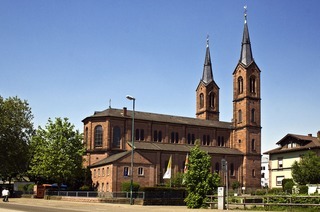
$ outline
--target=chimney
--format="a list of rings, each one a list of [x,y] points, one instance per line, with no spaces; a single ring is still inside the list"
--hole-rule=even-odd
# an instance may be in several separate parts
[[[309,137],[313,137],[312,136],[311,132],[310,134],[308,134]]]
[[[123,116],[127,116],[127,108],[125,107],[123,107]]]
[[[319,141],[320,139],[320,129],[317,133],[317,137]]]

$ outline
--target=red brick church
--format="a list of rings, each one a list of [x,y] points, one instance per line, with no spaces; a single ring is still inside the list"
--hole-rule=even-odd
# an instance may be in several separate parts
[[[163,178],[170,155],[172,158],[172,173],[183,172],[186,156],[195,145],[196,140],[201,141],[200,148],[211,155],[211,172],[217,172],[223,177],[221,160],[225,159],[228,163],[229,186],[237,180],[247,190],[261,187],[261,113],[260,70],[253,58],[247,22],[246,13],[239,61],[234,70],[230,70],[233,76],[233,118],[232,122],[219,121],[219,87],[213,76],[208,40],[206,48],[202,77],[196,89],[196,118],[135,111],[134,118],[134,161],[133,168],[131,172],[131,161],[132,111],[125,108],[121,109],[111,108],[97,112],[83,120],[84,126],[84,139],[86,150],[84,166],[89,166],[92,172],[92,182],[98,186],[98,191],[105,192],[115,192],[121,190],[121,182],[130,181],[132,174],[133,180],[143,186],[154,186],[165,183]]]

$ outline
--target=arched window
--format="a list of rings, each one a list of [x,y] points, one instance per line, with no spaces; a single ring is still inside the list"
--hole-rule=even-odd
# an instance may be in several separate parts
[[[251,147],[252,151],[255,151],[255,139],[252,139],[251,143]]]
[[[87,146],[88,144],[88,127],[86,127],[85,130],[85,141],[84,141]]]
[[[143,141],[144,141],[144,130],[142,128],[140,131],[140,140]]]
[[[251,112],[251,122],[255,122],[255,109],[252,109]]]
[[[138,129],[136,129],[135,136],[135,140],[140,140],[140,130]]]
[[[252,169],[252,177],[255,177],[256,176],[255,171],[256,170]]]
[[[117,126],[113,128],[113,141],[112,146],[116,148],[120,148],[121,134],[121,132],[120,127]]]
[[[250,93],[256,93],[256,81],[255,76],[251,76],[250,79]]]
[[[211,108],[215,108],[215,103],[216,105],[215,101],[215,97],[216,98],[214,93],[210,93],[209,96],[209,107]]]
[[[216,146],[221,146],[221,143],[220,136],[218,136],[218,145]]]
[[[155,129],[153,136],[153,141],[156,142],[158,141],[158,133]]]
[[[203,145],[206,145],[207,142],[206,137],[204,134],[203,137],[202,141]]]
[[[210,137],[211,136],[207,135],[207,144],[209,147],[210,143]]]
[[[158,133],[158,142],[162,142],[162,132],[160,130]]]
[[[234,164],[232,162],[230,165],[230,176],[235,176]]]
[[[192,134],[192,138],[191,142],[194,146],[195,142],[195,136],[196,135]]]
[[[224,137],[222,135],[221,140],[221,146],[224,147],[225,146]]]
[[[94,132],[94,147],[101,147],[102,145],[103,134],[103,130],[101,125],[99,125],[95,127]]]
[[[178,143],[179,141],[179,135],[177,131],[175,134],[175,143]]]
[[[171,141],[170,139],[171,143],[174,143],[174,132],[171,132]]]
[[[219,173],[220,171],[219,163],[217,162],[215,165],[215,172]]]
[[[238,123],[241,123],[242,121],[242,111],[240,109],[238,112]]]
[[[200,95],[200,106],[199,104],[200,108],[202,108],[204,107],[204,96],[202,92]]]
[[[243,79],[240,75],[240,77],[238,77],[238,94],[242,94],[243,92]]]

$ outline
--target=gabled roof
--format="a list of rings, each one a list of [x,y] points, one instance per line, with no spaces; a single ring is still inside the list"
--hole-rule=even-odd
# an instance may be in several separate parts
[[[186,117],[167,115],[152,113],[135,111],[135,119],[138,120],[154,121],[158,122],[167,123],[198,126],[219,128],[228,129],[233,129],[232,124],[231,122],[226,122],[207,120]],[[127,114],[125,117],[122,109],[116,109],[110,108],[103,111],[95,112],[94,115],[88,117],[83,120],[83,122],[87,121],[89,119],[108,117],[129,118],[131,118],[132,112],[133,111],[127,110]]]
[[[282,145],[280,147],[273,149],[264,153],[265,154],[272,154],[285,152],[289,152],[305,150],[312,149],[320,149],[320,141],[317,137],[301,135],[293,134],[288,134],[282,138],[282,139],[275,144],[280,145]],[[300,141],[302,145],[294,147],[288,148],[284,148],[285,144],[290,138],[296,140],[296,141]]]
[[[184,152],[186,153],[191,151],[191,149],[195,147],[194,145],[180,144],[165,143],[145,142],[136,142],[138,141],[134,142],[135,150],[147,150],[156,151],[177,152]],[[243,153],[238,150],[225,147],[207,146],[200,146],[200,149],[211,154],[221,154],[226,155],[230,154],[231,155],[243,155]],[[131,145],[130,141],[129,144]]]
[[[95,167],[108,164],[118,160],[122,158],[131,153],[131,151],[126,151],[124,152],[119,153],[106,157],[108,158],[105,158],[91,165],[90,167]]]

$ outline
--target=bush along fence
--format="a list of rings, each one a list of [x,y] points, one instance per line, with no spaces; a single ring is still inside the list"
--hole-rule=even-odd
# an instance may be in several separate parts
[[[226,205],[233,208],[241,206],[245,209],[256,207],[264,207],[265,210],[271,210],[274,208],[278,209],[285,208],[289,208],[287,207],[293,208],[310,207],[315,209],[320,210],[320,196],[305,196],[283,195],[277,195],[271,196],[265,195],[267,196],[240,196],[228,197],[226,201]],[[207,197],[211,200],[207,202],[212,208],[216,208],[218,203],[218,197],[215,195],[208,195]]]

